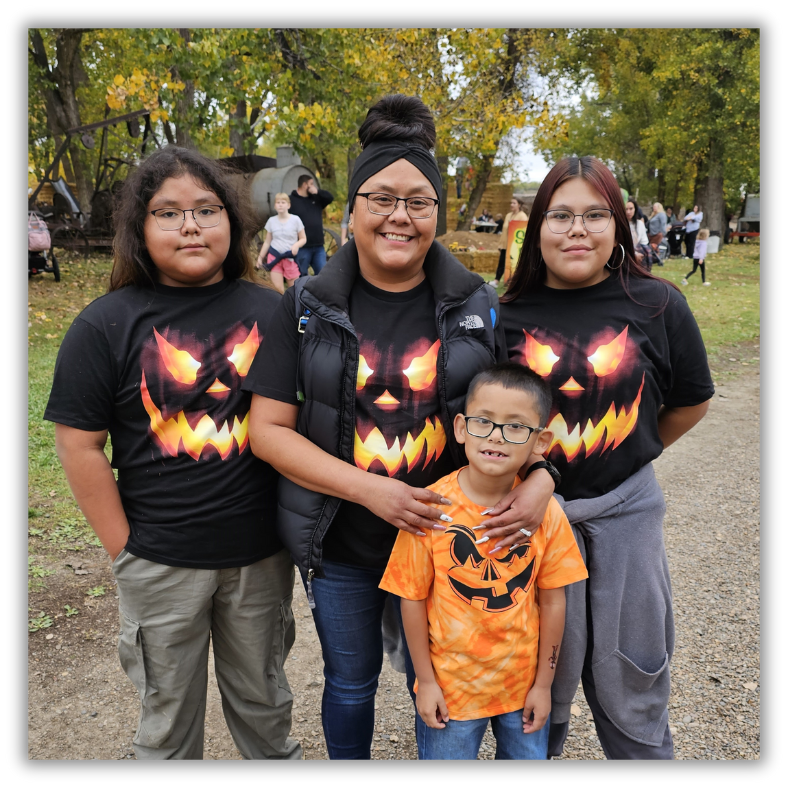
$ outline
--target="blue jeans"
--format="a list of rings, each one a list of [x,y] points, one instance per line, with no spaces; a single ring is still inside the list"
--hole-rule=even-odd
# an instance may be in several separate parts
[[[430,728],[417,715],[417,734],[418,756],[420,760],[476,760],[489,718],[497,745],[495,759],[520,760],[546,760],[547,754],[550,717],[539,731],[529,734],[523,733],[522,708],[509,713],[468,721],[450,720],[443,729]]]
[[[323,246],[303,246],[298,250],[296,261],[301,276],[307,275],[309,266],[312,266],[314,273],[318,274],[322,269],[326,263],[326,253]]]
[[[353,566],[324,561],[322,566],[326,577],[311,580],[316,609],[312,611],[322,649],[325,683],[322,701],[322,725],[330,759],[370,759],[374,725],[375,699],[383,658],[382,619],[386,602],[394,603],[400,621],[400,599],[378,588],[384,570]],[[414,670],[405,645],[405,638],[401,622],[401,635],[406,653],[407,683],[413,699]]]

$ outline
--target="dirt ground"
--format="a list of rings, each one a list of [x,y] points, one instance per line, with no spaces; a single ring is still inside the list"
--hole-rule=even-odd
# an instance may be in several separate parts
[[[707,419],[654,463],[668,503],[665,533],[674,593],[677,642],[672,666],[673,692],[670,704],[670,720],[678,759],[756,759],[760,752],[759,693],[760,675],[759,652],[759,443],[752,438],[759,433],[759,371],[752,368],[718,386]],[[136,693],[119,666],[115,644],[118,631],[117,601],[108,560],[102,550],[91,547],[72,559],[54,552],[44,590],[29,594],[32,610],[64,610],[64,604],[79,609],[78,615],[56,617],[53,626],[29,635],[29,759],[133,759],[132,742],[139,714]],[[292,734],[303,742],[306,759],[326,759],[320,720],[320,700],[323,686],[322,661],[316,632],[300,583],[295,590],[297,638],[286,668],[295,697]],[[378,692],[374,759],[416,759],[412,708],[402,675],[392,671],[386,659]],[[240,759],[223,719],[212,666],[206,722],[205,759]],[[598,759],[603,758],[582,692],[578,693],[564,759]],[[479,758],[493,759],[493,739],[488,731]],[[86,591],[102,584],[107,590],[104,596],[89,598]]]

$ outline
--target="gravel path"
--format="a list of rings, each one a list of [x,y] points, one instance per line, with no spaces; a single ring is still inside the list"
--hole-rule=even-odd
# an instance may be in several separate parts
[[[677,635],[672,669],[673,691],[669,709],[678,759],[756,759],[760,752],[759,720],[760,646],[759,603],[759,375],[752,367],[734,380],[719,385],[707,418],[656,462],[656,470],[668,503],[665,535],[673,586]],[[133,757],[131,742],[138,714],[135,692],[119,667],[116,652],[117,612],[115,595],[109,593],[72,619],[58,619],[52,628],[32,634],[29,640],[29,757],[33,759],[116,759]],[[320,704],[323,682],[319,643],[300,583],[294,590],[298,637],[286,670],[295,696],[293,735],[303,741],[306,759],[326,759],[320,721]],[[386,659],[377,699],[374,759],[414,759],[413,713],[403,676],[393,671]],[[564,758],[578,760],[603,758],[582,692],[578,692]],[[206,759],[239,759],[224,722],[212,665],[206,724]],[[50,592],[32,604],[48,602],[59,610],[78,593],[72,571],[60,565],[48,584]],[[84,568],[91,572],[90,584],[113,583],[104,554],[84,551]],[[493,759],[494,743],[488,731],[479,757]]]

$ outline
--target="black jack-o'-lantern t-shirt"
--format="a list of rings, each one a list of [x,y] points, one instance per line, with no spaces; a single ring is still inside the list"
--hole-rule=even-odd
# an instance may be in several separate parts
[[[356,388],[354,462],[361,469],[400,480],[414,487],[427,487],[454,469],[440,415],[437,372],[439,345],[433,292],[427,279],[407,292],[388,292],[375,287],[359,276],[349,296],[349,316],[359,340],[359,362]],[[357,503],[343,501],[323,541],[324,558],[334,562],[379,568],[385,568],[399,530]],[[269,328],[272,341],[266,342],[244,386],[263,396],[297,405],[294,388],[300,335],[295,330],[293,295],[288,290]],[[326,385],[340,385],[337,380]]]
[[[554,399],[548,426],[554,436],[547,456],[563,475],[558,492],[567,499],[590,498],[606,494],[662,453],[663,447],[656,424],[660,406],[675,407],[695,406],[709,400],[714,391],[704,346],[695,319],[682,294],[662,281],[631,277],[629,286],[633,301],[624,290],[619,277],[613,275],[593,286],[576,289],[555,289],[545,286],[500,308],[510,359],[528,366],[549,381]],[[669,300],[664,312],[656,314],[668,294]]]
[[[251,453],[248,430],[251,395],[241,388],[280,296],[251,282],[224,280],[205,287],[126,287],[95,300],[76,319],[63,339],[56,363],[52,390],[44,419],[86,431],[109,430],[112,447],[112,466],[118,470],[118,488],[130,528],[127,550],[134,555],[166,565],[208,569],[246,566],[281,550],[275,529],[277,472]]]

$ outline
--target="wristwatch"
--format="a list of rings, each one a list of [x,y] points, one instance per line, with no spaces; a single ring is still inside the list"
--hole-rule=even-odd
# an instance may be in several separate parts
[[[555,466],[549,461],[544,460],[533,463],[527,470],[524,479],[525,479],[534,471],[540,469],[546,469],[554,482],[555,490],[556,491],[560,485],[562,480],[561,475]]]

